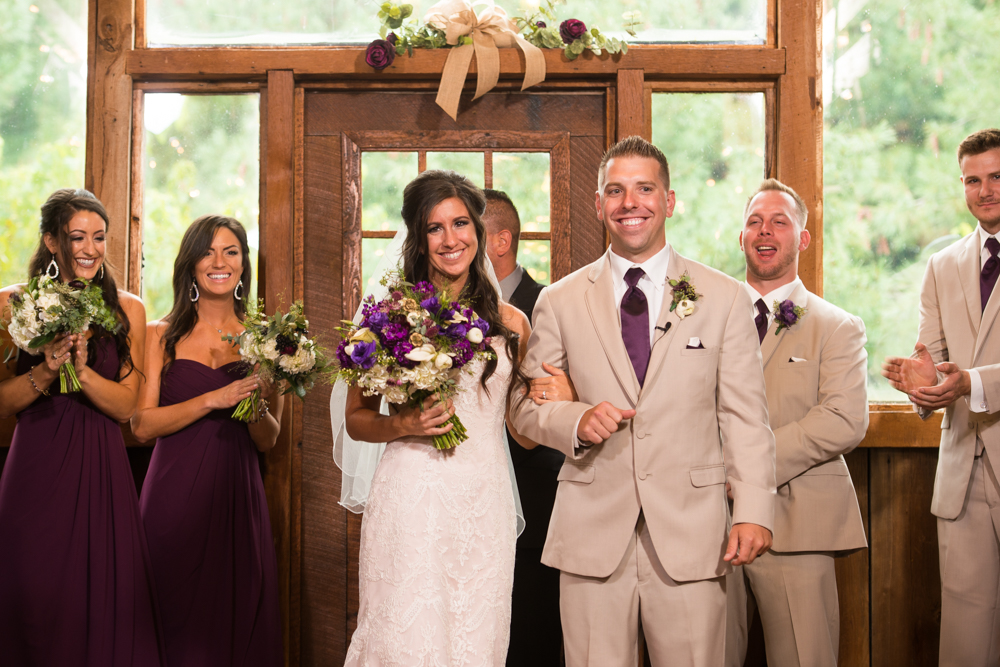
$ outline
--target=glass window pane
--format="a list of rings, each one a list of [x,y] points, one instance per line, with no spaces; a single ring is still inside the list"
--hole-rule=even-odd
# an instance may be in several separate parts
[[[519,243],[518,250],[518,261],[535,281],[541,284],[548,285],[551,281],[550,258],[550,241],[544,240],[526,240],[522,239]]]
[[[748,194],[763,181],[765,137],[764,98],[762,93],[733,93],[687,94],[660,93],[653,95],[653,142],[665,153],[670,165],[671,187],[676,193],[676,204],[672,218],[666,221],[666,239],[682,254],[709,265],[741,280],[745,277],[745,260],[738,241],[742,225],[742,213]]]
[[[383,275],[376,275],[376,269],[392,239],[364,238],[362,241],[362,292],[367,291],[376,285]]]
[[[362,230],[397,230],[402,223],[400,212],[402,201],[402,192],[406,185],[418,175],[418,161],[416,152],[363,152],[362,157]]]
[[[467,177],[480,188],[484,187],[485,182],[484,165],[484,153],[478,152],[427,152],[427,169],[453,170]]]
[[[84,0],[60,0],[46,3],[3,3],[3,36],[0,40],[0,60],[3,70],[0,80],[0,234],[0,286],[27,281],[27,265],[38,244],[38,223],[40,207],[54,190],[67,187],[83,187],[85,159],[88,3]],[[110,234],[125,235],[127,231],[120,221],[114,221]]]
[[[996,110],[1000,103],[994,68],[975,65],[994,61],[993,49],[1000,36],[1000,4],[975,0],[909,2],[889,0],[878,3],[860,4],[851,12],[829,10],[824,17],[824,297],[865,320],[868,340],[868,394],[871,401],[906,402],[906,396],[890,388],[878,371],[886,355],[908,355],[916,342],[920,285],[929,256],[976,229],[977,222],[966,208],[955,149],[972,131],[997,126]]]
[[[518,211],[523,231],[550,231],[550,185],[549,154],[544,152],[530,153],[516,153],[496,152],[492,154],[493,162],[493,188],[507,192]]]
[[[145,134],[143,228],[143,296],[149,320],[163,317],[171,309],[173,264],[184,232],[197,217],[206,214],[220,214],[237,218],[247,230],[254,272],[254,285],[248,286],[251,298],[256,298],[259,201],[259,95],[193,96],[174,94],[146,94],[144,105]]]
[[[367,43],[377,36],[379,22],[376,16],[379,4],[342,0],[245,0],[236,4],[226,0],[204,0],[194,3],[177,0],[147,0],[147,28],[149,45]],[[766,38],[766,0],[702,0],[698,2],[636,3],[632,0],[575,0],[572,8],[556,5],[557,22],[574,17],[584,21],[588,27],[599,27],[606,35],[626,38],[631,42],[664,42],[763,43]],[[635,26],[637,37],[629,37],[625,31],[622,13],[637,9],[642,11],[641,21]],[[537,11],[538,0],[506,5],[511,16],[529,16]],[[413,1],[413,21],[420,21],[435,0]]]

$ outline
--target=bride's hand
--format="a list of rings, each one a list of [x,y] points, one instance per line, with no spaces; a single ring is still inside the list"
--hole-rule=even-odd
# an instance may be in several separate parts
[[[421,436],[435,436],[444,434],[452,430],[453,424],[442,426],[455,412],[453,402],[449,399],[442,403],[436,394],[426,399],[421,407],[407,407],[401,410],[396,416],[404,433],[408,435]]]
[[[536,404],[540,405],[548,402],[567,401],[577,401],[578,397],[575,388],[567,375],[560,369],[543,362],[542,369],[550,375],[546,377],[531,379],[531,386],[528,395]]]

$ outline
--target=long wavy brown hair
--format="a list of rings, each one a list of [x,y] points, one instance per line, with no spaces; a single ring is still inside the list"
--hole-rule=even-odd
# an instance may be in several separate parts
[[[242,253],[242,270],[241,277],[244,287],[244,300],[233,299],[234,313],[242,321],[246,313],[245,300],[251,289],[252,269],[246,231],[237,219],[220,215],[204,215],[195,220],[185,232],[175,261],[172,281],[173,293],[173,305],[169,314],[164,318],[167,328],[163,336],[164,354],[164,373],[176,359],[176,344],[191,332],[198,320],[197,304],[189,299],[196,265],[203,259],[211,247],[216,232],[222,228],[228,229],[237,237]]]
[[[474,225],[478,246],[476,254],[469,268],[469,276],[460,296],[469,300],[476,311],[490,326],[489,335],[505,337],[506,351],[513,364],[513,373],[508,395],[518,383],[528,381],[520,370],[519,335],[504,325],[500,311],[500,296],[487,276],[486,230],[481,218],[486,206],[485,194],[466,177],[453,171],[427,170],[405,186],[401,214],[407,230],[402,252],[406,280],[413,283],[429,280],[429,259],[427,233],[428,220],[434,208],[446,199],[457,198],[464,204]],[[497,362],[495,358],[488,361],[481,377],[481,385],[486,389],[486,382],[496,370]]]
[[[110,224],[109,216],[103,204],[90,192],[84,189],[64,188],[52,193],[41,208],[39,244],[29,263],[28,272],[29,278],[39,275],[45,271],[54,258],[58,266],[60,278],[68,281],[76,278],[72,256],[72,244],[67,230],[69,222],[78,212],[85,211],[95,213],[104,221],[106,234],[109,230]],[[104,302],[115,314],[120,326],[113,333],[93,324],[93,335],[88,342],[88,362],[94,359],[96,341],[101,338],[111,338],[114,342],[119,361],[119,367],[114,380],[119,381],[130,374],[135,368],[130,349],[130,322],[120,302],[117,286],[109,269],[110,265],[105,255],[102,264],[105,268],[91,281],[102,287]],[[57,252],[52,254],[45,245],[44,236],[50,234],[56,242]]]

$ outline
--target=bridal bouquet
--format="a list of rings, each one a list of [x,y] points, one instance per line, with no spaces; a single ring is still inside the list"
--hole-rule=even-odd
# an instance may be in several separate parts
[[[115,314],[105,303],[101,287],[84,279],[75,279],[67,283],[55,280],[45,274],[32,278],[20,292],[12,294],[8,303],[11,313],[11,318],[7,328],[15,347],[30,353],[49,343],[61,334],[81,334],[87,331],[92,323],[109,332],[115,332],[120,325]],[[72,361],[68,361],[59,368],[60,392],[65,393],[81,391],[81,387]]]
[[[360,323],[345,322],[348,326],[340,328],[343,338],[337,350],[337,376],[349,385],[361,387],[365,396],[381,395],[390,403],[419,407],[427,397],[436,394],[443,400],[456,394],[459,371],[476,358],[489,359],[496,355],[489,345],[489,324],[475,313],[467,302],[451,299],[446,292],[438,292],[434,285],[425,281],[412,285],[398,275],[386,276],[381,283],[389,289],[386,298],[377,302],[370,296],[363,304]],[[446,422],[454,426],[449,432],[433,438],[434,446],[441,450],[451,449],[468,438],[465,428],[456,413]]]
[[[244,322],[245,330],[237,336],[226,336],[222,339],[240,346],[241,358],[251,366],[248,375],[256,371],[259,376],[266,381],[274,382],[284,380],[289,385],[283,393],[294,393],[300,398],[304,398],[307,391],[313,387],[316,380],[328,366],[323,349],[308,337],[308,321],[304,318],[302,301],[294,302],[286,315],[278,311],[269,317],[263,313],[263,302],[257,303],[249,301]],[[260,389],[256,389],[252,394],[237,405],[232,417],[243,422],[254,422],[260,419]]]

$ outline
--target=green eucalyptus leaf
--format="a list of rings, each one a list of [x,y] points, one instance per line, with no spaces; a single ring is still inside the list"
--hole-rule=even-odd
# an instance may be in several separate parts
[[[575,60],[578,54],[572,50],[572,44],[566,46],[564,50],[564,54],[567,59],[571,61]]]
[[[405,4],[400,7],[400,16],[405,19],[412,15],[413,11],[413,6],[409,4]]]

